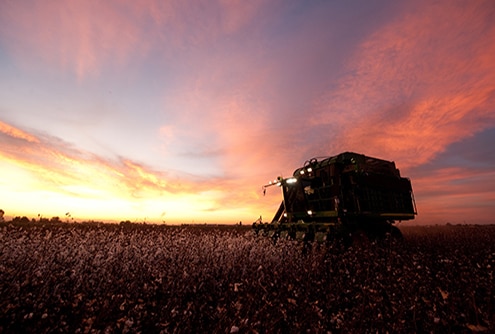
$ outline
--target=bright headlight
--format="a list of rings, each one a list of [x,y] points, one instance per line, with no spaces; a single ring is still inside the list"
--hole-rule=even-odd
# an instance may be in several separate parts
[[[288,178],[286,181],[287,184],[293,184],[297,182],[297,179],[293,177],[292,178]]]

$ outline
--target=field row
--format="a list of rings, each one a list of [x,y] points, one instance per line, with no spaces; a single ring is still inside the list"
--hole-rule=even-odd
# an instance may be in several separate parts
[[[257,237],[250,231],[236,228],[164,227],[149,225],[87,225],[77,224],[17,225],[5,223],[0,225],[0,295],[0,332],[161,332],[165,333],[192,332],[311,332],[472,332],[495,331],[495,291],[494,287],[495,247],[495,227],[467,226],[402,228],[404,240],[359,243],[347,248],[338,243],[305,245],[298,241],[280,240],[275,244],[269,238]]]

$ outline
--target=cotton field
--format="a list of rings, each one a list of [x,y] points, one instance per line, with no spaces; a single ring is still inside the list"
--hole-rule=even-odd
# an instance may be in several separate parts
[[[203,226],[173,227],[139,224],[17,223],[5,222],[0,224],[0,332],[73,333],[192,333],[260,333],[293,332],[326,333],[495,332],[495,226],[465,226],[403,227],[404,240],[364,241],[345,247],[338,243],[305,244],[298,241],[280,239],[275,243],[269,238],[254,235],[250,230],[237,227],[211,227]]]

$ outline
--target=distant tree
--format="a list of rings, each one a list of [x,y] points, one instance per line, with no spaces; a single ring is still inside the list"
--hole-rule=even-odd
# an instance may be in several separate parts
[[[135,226],[135,224],[128,220],[124,221],[121,221],[120,224],[121,227],[132,227],[134,224]]]
[[[4,222],[4,216],[5,212],[1,209],[0,210],[0,222]]]
[[[29,224],[30,220],[29,222],[29,219],[25,216],[22,217],[18,216],[16,217],[12,220],[14,223]]]

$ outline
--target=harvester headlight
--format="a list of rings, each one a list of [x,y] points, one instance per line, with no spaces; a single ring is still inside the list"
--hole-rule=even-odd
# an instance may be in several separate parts
[[[308,173],[311,173],[313,171],[311,167],[308,167],[307,169]]]
[[[297,182],[297,179],[293,177],[292,178],[288,178],[286,181],[287,184],[293,184]]]
[[[300,172],[301,175],[305,174],[305,173],[304,169],[301,169]]]
[[[313,215],[313,214],[312,210],[308,210],[307,213],[309,216]]]

